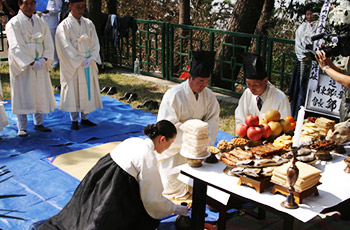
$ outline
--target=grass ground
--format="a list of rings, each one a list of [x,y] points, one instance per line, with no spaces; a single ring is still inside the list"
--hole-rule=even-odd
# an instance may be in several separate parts
[[[138,105],[142,104],[146,100],[152,100],[160,102],[164,93],[167,91],[168,87],[149,81],[142,80],[134,76],[128,76],[117,73],[111,69],[109,72],[99,74],[100,88],[114,86],[117,88],[117,93],[110,96],[117,99],[123,96],[127,92],[133,92],[138,94],[138,99],[129,103],[132,107],[136,109]],[[235,125],[234,112],[237,105],[233,103],[225,101],[219,100],[220,106],[220,130],[235,135]],[[11,100],[10,94],[9,71],[7,63],[1,63],[0,74],[3,91],[3,95],[5,100]],[[60,84],[59,81],[59,71],[52,71],[50,75],[53,87]],[[141,108],[156,115],[158,112],[158,110],[149,110],[147,107]]]

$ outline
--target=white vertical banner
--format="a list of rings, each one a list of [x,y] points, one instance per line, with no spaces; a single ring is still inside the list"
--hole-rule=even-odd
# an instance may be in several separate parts
[[[331,4],[331,0],[325,0],[325,1],[322,7],[319,18],[319,22],[318,26],[316,30],[316,35],[323,33],[325,31],[325,27],[329,11]],[[319,74],[319,66],[317,62],[312,60],[312,64],[310,72],[308,87],[309,90],[316,90],[318,86]],[[314,42],[313,46],[313,50],[315,51],[320,47],[323,42],[323,39],[319,39]]]

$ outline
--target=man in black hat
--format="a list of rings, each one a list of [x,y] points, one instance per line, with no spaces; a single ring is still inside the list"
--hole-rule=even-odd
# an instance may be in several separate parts
[[[84,17],[85,8],[85,4],[84,0],[70,0],[69,6],[70,10],[69,14],[59,25],[56,30],[55,41],[57,53],[60,63],[61,98],[60,99],[59,109],[70,113],[70,117],[72,122],[71,127],[72,130],[79,130],[78,120],[80,112],[81,121],[80,124],[87,126],[96,126],[96,124],[88,120],[88,114],[99,108],[102,108],[102,104],[98,79],[98,69],[96,63],[101,63],[99,52],[100,48],[98,39],[95,27],[92,21]]]
[[[189,191],[186,185],[177,179],[177,174],[170,174],[171,169],[179,165],[186,163],[186,159],[179,154],[182,142],[182,132],[178,127],[184,122],[191,119],[199,119],[208,123],[209,131],[209,144],[214,146],[219,126],[219,117],[220,107],[215,95],[207,86],[210,80],[210,75],[214,67],[215,53],[207,51],[198,51],[193,53],[193,61],[190,71],[190,75],[188,79],[182,83],[169,90],[164,95],[159,109],[157,121],[165,119],[170,121],[176,126],[178,135],[172,146],[161,155],[157,154],[164,190],[163,195],[169,198],[187,197]]]
[[[246,83],[248,88],[245,90],[240,99],[238,106],[235,111],[236,127],[240,124],[245,124],[245,117],[249,115],[258,115],[260,118],[265,117],[265,112],[270,109],[274,109],[279,111],[282,119],[286,116],[291,115],[291,110],[289,101],[286,95],[280,90],[276,88],[268,81],[267,74],[265,70],[265,65],[263,59],[259,56],[255,54],[251,53],[245,53],[243,56],[243,64],[244,74],[246,78]]]

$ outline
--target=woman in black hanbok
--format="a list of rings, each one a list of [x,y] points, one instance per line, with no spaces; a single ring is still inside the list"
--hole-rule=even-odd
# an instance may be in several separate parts
[[[122,230],[151,229],[157,228],[160,222],[159,219],[175,213],[175,214],[186,215],[188,211],[187,207],[176,205],[169,200],[162,196],[163,188],[160,177],[157,164],[156,155],[161,153],[171,145],[176,136],[176,128],[172,123],[166,120],[163,120],[144,128],[144,132],[149,138],[144,139],[138,138],[129,138],[121,143],[109,154],[101,158],[97,164],[93,167],[81,182],[77,188],[72,198],[64,208],[56,215],[47,220],[36,229],[45,230],[49,230],[53,229],[58,230],[104,230],[115,229]]]

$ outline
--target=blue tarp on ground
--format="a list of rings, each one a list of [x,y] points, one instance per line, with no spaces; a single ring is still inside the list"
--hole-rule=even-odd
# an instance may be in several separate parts
[[[0,183],[0,195],[23,195],[25,196],[0,199],[0,229],[19,230],[28,229],[31,224],[37,221],[49,218],[59,212],[70,199],[79,181],[51,164],[46,158],[115,141],[121,141],[131,137],[143,136],[142,131],[145,125],[156,122],[156,116],[143,110],[134,109],[129,105],[107,96],[102,96],[103,108],[89,115],[89,119],[99,125],[95,127],[87,127],[81,126],[80,130],[74,131],[70,130],[71,123],[68,113],[57,110],[45,116],[44,125],[52,129],[52,133],[43,133],[34,130],[32,117],[28,115],[28,128],[29,136],[24,138],[17,137],[16,116],[11,113],[11,101],[4,105],[10,123],[0,135],[0,175],[7,171],[11,171],[0,177],[0,181],[6,180]],[[233,136],[220,131],[216,140],[230,140]],[[162,222],[163,229],[169,229],[175,218],[173,217]],[[208,221],[216,220],[217,215],[209,211]],[[1,215],[16,217],[21,219],[2,218]],[[57,102],[59,101],[59,95],[55,95]]]

